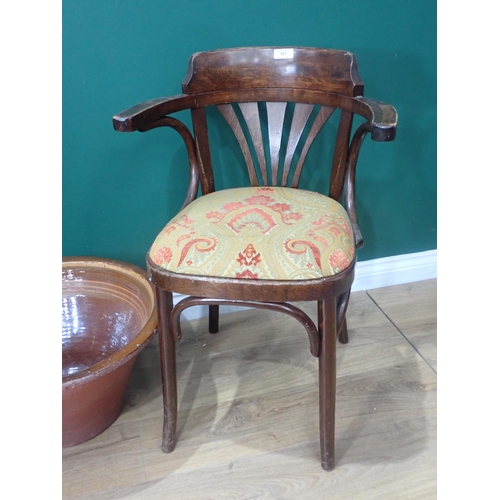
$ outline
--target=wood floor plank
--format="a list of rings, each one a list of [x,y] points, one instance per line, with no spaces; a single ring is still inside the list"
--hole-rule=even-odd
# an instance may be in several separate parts
[[[208,335],[206,321],[197,320],[183,324],[183,338],[178,344],[179,382],[179,414],[177,447],[170,455],[161,452],[162,400],[157,338],[153,340],[140,355],[128,385],[123,412],[111,427],[89,442],[63,450],[63,496],[64,500],[159,499],[285,499],[289,498],[340,499],[430,499],[436,497],[436,374],[400,332],[364,291],[352,295],[348,317],[351,342],[338,346],[336,444],[336,468],[330,473],[320,467],[317,359],[310,354],[307,336],[301,326],[288,317],[267,311],[243,311],[222,316],[220,333]],[[403,327],[421,328],[419,321],[425,321],[418,308],[405,308],[416,317],[401,320]],[[315,316],[315,304],[306,304],[306,309]]]
[[[401,331],[436,371],[437,369],[437,279],[422,281],[371,290],[368,293]]]
[[[107,489],[133,485],[143,482],[146,478],[143,466],[143,454],[141,449],[140,434],[137,422],[129,422],[125,425],[117,422],[99,436],[86,443],[66,449],[63,455],[63,483],[62,492],[63,498],[71,498],[83,492],[92,493]]]

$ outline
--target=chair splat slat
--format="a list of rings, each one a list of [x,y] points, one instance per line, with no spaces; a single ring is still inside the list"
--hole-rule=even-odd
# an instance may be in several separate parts
[[[222,105],[218,105],[217,108],[226,120],[233,131],[243,153],[246,162],[251,184],[253,186],[257,186],[258,182],[252,157],[248,144],[243,131],[236,114],[231,104],[226,104]]]
[[[259,164],[260,169],[264,185],[268,185],[268,179],[266,165],[264,146],[263,142],[261,124],[259,111],[257,102],[248,102],[244,103],[238,103],[249,130],[253,143]]]
[[[277,185],[279,162],[284,119],[287,106],[287,102],[267,102],[266,104],[268,117],[268,124],[269,146],[271,164],[272,178],[272,185]]]
[[[294,174],[293,180],[291,186],[297,188],[299,182],[302,169],[303,166],[311,145],[321,129],[336,108],[326,106],[322,106],[319,111],[316,117],[302,149]]]
[[[298,144],[311,113],[314,108],[314,104],[296,103],[290,128],[288,141],[285,155],[282,179],[282,185],[286,185],[292,161],[294,155]]]

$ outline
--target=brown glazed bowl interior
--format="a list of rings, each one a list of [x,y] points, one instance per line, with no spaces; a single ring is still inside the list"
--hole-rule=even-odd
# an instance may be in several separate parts
[[[157,321],[153,289],[144,270],[125,262],[91,257],[65,257],[62,261],[62,373],[63,407],[63,447],[80,443],[92,438],[107,428],[119,415],[124,393],[135,359],[154,333]]]

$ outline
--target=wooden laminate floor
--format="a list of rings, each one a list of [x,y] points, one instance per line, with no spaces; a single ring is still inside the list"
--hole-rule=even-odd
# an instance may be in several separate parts
[[[130,499],[385,499],[436,499],[437,358],[436,353],[436,279],[352,293],[348,317],[350,343],[337,347],[336,469],[326,473],[320,466],[318,419],[317,359],[311,356],[305,330],[290,317],[268,311],[246,310],[221,316],[220,332],[215,335],[207,334],[207,320],[184,322],[183,337],[178,346],[178,385],[179,399],[178,442],[173,454],[164,454],[160,449],[162,426],[162,400],[157,338],[153,339],[139,356],[127,390],[123,412],[112,426],[91,441],[63,450],[63,499],[93,500]],[[314,319],[315,304],[307,304],[308,311]]]

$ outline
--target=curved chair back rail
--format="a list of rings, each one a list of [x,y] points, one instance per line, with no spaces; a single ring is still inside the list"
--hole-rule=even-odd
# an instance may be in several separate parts
[[[175,344],[181,337],[180,313],[188,307],[204,304],[209,306],[209,332],[218,332],[218,305],[243,305],[282,312],[295,318],[304,327],[309,338],[311,353],[319,358],[319,415],[321,462],[326,471],[334,468],[334,430],[336,375],[336,338],[345,344],[349,338],[345,319],[356,262],[355,250],[363,245],[363,240],[356,216],[355,180],[356,166],[363,141],[368,133],[374,141],[392,141],[395,137],[397,114],[391,105],[363,97],[364,88],[354,54],[342,50],[296,47],[247,47],[195,53],[190,59],[181,94],[140,103],[112,117],[115,130],[125,132],[150,130],[159,127],[170,127],[179,133],[186,147],[191,178],[182,211],[168,223],[153,244],[147,258],[148,271],[156,288],[164,404],[163,451],[173,451],[176,441],[177,393]],[[217,193],[206,108],[218,109],[239,145],[252,191],[221,190],[222,198],[211,195]],[[329,172],[327,194],[311,199],[304,196],[301,176],[307,168],[324,168]],[[317,136],[333,131],[337,135],[329,138],[334,153],[319,164],[310,165],[308,154]],[[317,301],[318,325],[301,310],[289,302]],[[171,114],[190,109],[192,130]],[[189,296],[174,307],[172,292]],[[364,118],[353,132],[354,115]],[[200,186],[202,198],[196,198]],[[208,212],[207,203],[215,204]]]
[[[356,59],[352,53],[340,50],[335,50],[299,47],[244,47],[196,53],[190,57],[187,75],[182,85],[182,90],[186,94],[225,90],[265,88],[290,88],[331,92],[352,96],[363,94],[363,83],[359,76]]]

